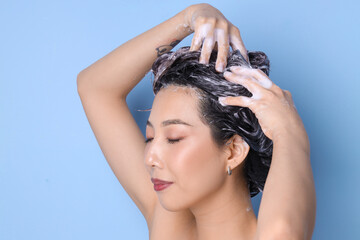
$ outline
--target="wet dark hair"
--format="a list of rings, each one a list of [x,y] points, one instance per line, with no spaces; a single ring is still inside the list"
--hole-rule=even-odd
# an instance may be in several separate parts
[[[212,137],[219,148],[222,148],[229,139],[236,133],[244,139],[250,147],[249,153],[245,159],[244,172],[248,185],[250,196],[253,197],[263,190],[271,162],[273,147],[273,142],[263,132],[254,113],[248,107],[232,106],[222,106],[218,101],[218,97],[227,96],[244,96],[251,97],[252,95],[246,88],[239,84],[233,83],[225,79],[223,73],[215,71],[215,67],[217,56],[217,51],[213,50],[209,60],[209,64],[203,64],[199,63],[199,58],[201,54],[201,50],[195,51],[189,51],[190,46],[180,48],[176,51],[167,52],[158,57],[153,64],[151,70],[154,74],[153,91],[155,95],[163,88],[170,85],[180,86],[193,88],[201,97],[198,104],[199,116],[202,122],[210,127]],[[270,62],[266,54],[260,51],[248,51],[249,63],[243,58],[238,49],[229,53],[225,70],[229,70],[230,66],[242,66],[261,69],[267,75],[269,75]]]

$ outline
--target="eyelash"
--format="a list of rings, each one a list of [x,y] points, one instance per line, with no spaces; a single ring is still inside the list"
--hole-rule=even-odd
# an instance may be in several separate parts
[[[182,138],[178,139],[168,139],[168,143],[173,144],[180,141],[181,139]],[[148,138],[150,139],[146,139],[145,142],[146,143],[150,142],[153,138]]]

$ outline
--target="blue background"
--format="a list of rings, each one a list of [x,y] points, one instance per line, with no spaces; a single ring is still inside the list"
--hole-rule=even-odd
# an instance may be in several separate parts
[[[31,239],[41,240],[50,239],[149,239],[146,221],[117,180],[103,156],[85,115],[77,92],[76,77],[79,72],[130,39],[163,22],[188,6],[200,1],[114,1],[48,1],[1,1],[0,6],[0,181],[0,240]],[[313,239],[360,239],[359,174],[360,149],[358,140],[360,111],[359,102],[359,46],[360,6],[357,1],[267,1],[235,1],[220,0],[208,2],[221,11],[225,17],[240,29],[247,50],[262,50],[269,56],[271,63],[270,79],[279,86],[290,91],[310,138],[311,148],[311,158],[317,195],[317,215]],[[149,72],[128,96],[129,106],[143,132],[149,112],[140,112],[135,110],[150,108],[154,97],[151,88],[151,76]],[[183,40],[175,49],[191,44],[192,34]],[[261,193],[252,200],[257,214]]]

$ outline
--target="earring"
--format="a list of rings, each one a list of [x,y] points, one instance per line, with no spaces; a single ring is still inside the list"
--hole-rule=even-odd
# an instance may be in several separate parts
[[[232,173],[232,169],[231,171],[230,166],[228,166],[228,175],[231,175]]]

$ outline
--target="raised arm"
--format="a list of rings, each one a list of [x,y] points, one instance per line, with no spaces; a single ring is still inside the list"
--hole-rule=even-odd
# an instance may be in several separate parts
[[[315,223],[316,201],[314,183],[310,160],[310,146],[308,137],[301,119],[298,114],[289,91],[281,89],[276,85],[259,69],[252,69],[240,67],[232,67],[230,73],[224,73],[225,78],[236,83],[242,84],[254,95],[250,98],[242,96],[238,97],[226,97],[224,104],[241,106],[250,108],[254,113],[258,119],[264,134],[273,141],[273,151],[271,164],[264,188],[258,215],[257,239],[279,239],[310,240],[312,235]]]
[[[77,80],[78,92],[91,127],[102,151],[113,172],[125,190],[140,210],[149,224],[151,220],[153,211],[157,198],[149,174],[146,170],[144,163],[145,140],[126,103],[126,97],[150,69],[155,59],[161,54],[170,50],[184,38],[193,32],[187,27],[187,13],[193,8],[190,6],[169,19],[123,44],[79,73]]]
[[[179,43],[180,41],[193,32],[187,23],[188,22],[187,15],[193,6],[190,6],[169,19],[165,21],[145,32],[126,42],[108,54],[80,72],[77,79],[78,88],[80,92],[91,91],[101,92],[124,99],[128,94],[138,83],[150,69],[156,58],[162,54],[169,51]]]
[[[208,63],[213,48],[218,51],[216,66],[217,71],[222,71],[226,65],[227,56],[231,45],[233,51],[239,50],[246,60],[248,60],[247,51],[242,40],[239,29],[226,19],[219,10],[206,3],[191,5],[173,17],[132,39],[126,42],[102,58],[79,73],[77,82],[79,91],[91,91],[102,92],[124,98],[129,93],[151,68],[152,64],[158,56],[169,51],[187,36],[194,32],[190,51],[201,50],[201,55],[199,61],[203,63]]]
[[[266,228],[271,226],[269,223],[277,220],[277,225],[272,229],[285,239],[311,240],[315,224],[316,205],[315,190],[310,158],[310,147],[307,135],[302,131],[293,128],[289,128],[289,130],[281,135],[274,141],[273,155],[271,165],[264,189],[258,216],[259,226],[266,230]],[[267,231],[272,231],[270,227]]]

